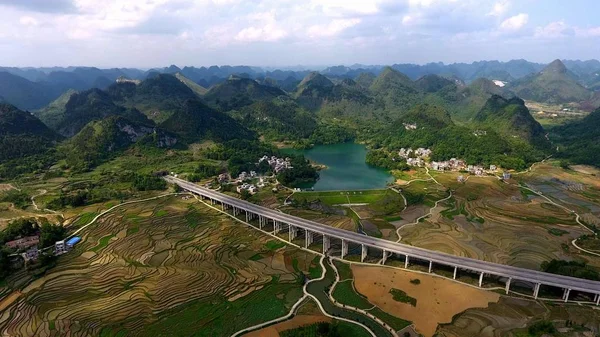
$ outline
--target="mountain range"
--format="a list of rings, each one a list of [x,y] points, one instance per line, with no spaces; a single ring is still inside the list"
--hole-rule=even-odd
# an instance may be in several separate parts
[[[189,144],[209,140],[219,143],[240,140],[288,141],[300,147],[359,139],[373,148],[395,149],[399,147],[418,146],[434,148],[434,159],[463,158],[472,163],[498,163],[507,168],[520,168],[550,153],[548,133],[530,114],[522,98],[559,104],[576,100],[592,106],[599,95],[581,84],[579,80],[586,69],[595,69],[596,62],[573,62],[570,69],[559,59],[533,73],[525,74],[540,68],[535,64],[520,62],[476,64],[487,73],[498,73],[503,66],[510,78],[521,77],[509,83],[482,77],[468,82],[454,75],[426,74],[416,79],[399,71],[397,65],[381,68],[356,69],[344,67],[308,72],[298,81],[292,75],[293,71],[280,71],[287,88],[280,87],[277,79],[259,76],[262,70],[251,67],[212,67],[203,69],[170,67],[145,71],[83,68],[53,70],[38,83],[5,71],[1,75],[18,85],[0,87],[5,101],[38,106],[50,97],[55,98],[31,113],[9,104],[2,105],[4,112],[0,117],[5,147],[13,147],[3,157],[4,161],[54,150],[75,170],[87,170],[136,145],[163,148],[185,148]],[[598,124],[597,118],[590,117],[587,125],[572,125],[550,130],[554,139],[571,149],[577,142],[571,137],[577,130]],[[230,72],[227,78],[207,87],[203,86],[201,74],[214,76]],[[66,90],[64,79],[73,75],[78,86]],[[61,93],[51,91],[48,83],[60,83]],[[32,79],[35,69],[21,69],[21,73]],[[430,64],[429,69],[442,69],[442,64]],[[574,159],[583,163],[584,152]],[[231,74],[236,70],[245,70],[244,74]],[[129,78],[124,75],[136,75],[142,79]],[[411,71],[421,66],[404,67]],[[466,73],[466,67],[454,65]],[[352,74],[352,79],[341,74]]]
[[[102,69],[91,67],[16,68],[12,67],[0,67],[0,97],[21,109],[34,110],[42,108],[68,90],[84,91],[93,88],[105,89],[120,78],[135,80],[143,80],[161,74],[169,74],[178,76],[187,80],[196,94],[202,94],[211,87],[230,80],[232,75],[236,78],[255,79],[259,84],[278,88],[290,93],[296,90],[299,83],[308,75],[315,72],[308,70],[268,70],[258,67],[243,66],[179,67],[172,65],[168,67],[144,70],[129,68]],[[530,99],[561,103],[572,100],[576,102],[589,98],[589,93],[600,89],[600,61],[594,60],[583,61],[571,60],[557,61],[569,71],[563,75],[569,76],[569,83],[558,84],[571,86],[571,82],[579,83],[579,88],[573,87],[565,91],[558,87],[552,87],[550,91],[561,93],[558,97],[550,98],[547,93],[540,92],[539,86],[552,85],[554,79],[552,73],[542,72],[545,76],[537,76],[547,65],[520,60],[513,60],[508,62],[488,61],[449,64],[439,63],[431,63],[423,65],[409,64],[395,64],[388,67],[375,65],[334,66],[323,69],[314,69],[335,83],[345,79],[352,79],[362,86],[369,86],[374,77],[390,68],[403,74],[412,80],[416,80],[427,75],[436,75],[468,84],[482,78],[504,82],[516,92],[521,92]],[[550,63],[550,68],[560,68]]]

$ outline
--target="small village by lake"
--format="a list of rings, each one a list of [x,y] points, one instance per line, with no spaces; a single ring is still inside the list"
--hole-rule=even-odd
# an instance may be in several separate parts
[[[302,154],[311,161],[327,167],[319,172],[319,179],[313,184],[308,184],[300,187],[304,189],[313,189],[317,191],[348,190],[355,190],[378,189],[385,188],[387,184],[393,182],[394,178],[386,170],[373,167],[365,163],[367,151],[366,147],[362,144],[350,143],[338,143],[340,144],[319,145],[307,150],[295,150],[287,149],[286,152],[291,153]]]

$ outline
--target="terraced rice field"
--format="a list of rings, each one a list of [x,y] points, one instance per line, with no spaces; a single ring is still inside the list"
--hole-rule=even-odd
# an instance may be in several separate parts
[[[574,216],[538,197],[524,199],[520,189],[516,186],[505,184],[493,178],[484,178],[472,177],[466,184],[457,184],[453,174],[443,174],[436,177],[442,184],[453,187],[453,198],[435,208],[432,216],[416,225],[403,227],[400,231],[403,242],[421,247],[474,258],[528,268],[538,269],[541,262],[553,259],[570,259],[583,256],[568,248],[571,240],[585,234],[585,230],[576,224]],[[549,229],[553,228],[568,232],[561,236],[553,235]],[[404,218],[409,213],[403,213]]]
[[[531,300],[507,297],[503,297],[496,303],[492,303],[486,308],[477,308],[469,309],[455,317],[451,324],[441,325],[437,331],[439,335],[450,337],[510,336],[528,336],[526,327],[537,321],[546,320],[552,321],[556,327],[563,327],[560,336],[593,336],[588,330],[600,328],[600,311],[576,305],[566,305],[558,304],[543,305]],[[575,329],[565,329],[566,319],[579,326]],[[586,330],[588,334],[584,334]]]
[[[82,241],[74,251],[60,257],[58,265],[40,278],[23,287],[22,294],[0,314],[0,334],[14,336],[114,336],[121,335],[142,336],[225,336],[245,327],[284,315],[302,294],[299,271],[307,272],[313,263],[314,255],[289,247],[277,247],[269,243],[272,239],[192,200],[170,197],[115,210],[85,231]],[[0,291],[0,301],[11,293]],[[249,259],[257,254],[261,258]],[[10,285],[16,279],[8,279]]]

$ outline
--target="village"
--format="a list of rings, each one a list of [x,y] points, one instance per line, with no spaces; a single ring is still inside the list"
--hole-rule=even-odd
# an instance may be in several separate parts
[[[41,233],[27,236],[21,236],[5,243],[4,246],[9,252],[15,252],[11,255],[13,258],[12,264],[18,264],[22,262],[17,258],[21,257],[25,263],[28,263],[37,261],[42,253],[49,251],[57,256],[65,253],[71,250],[81,239],[79,236],[72,237],[67,240],[62,240],[55,242],[54,246],[51,246],[40,250],[40,237]]]
[[[244,171],[240,172],[236,178],[231,177],[229,173],[223,173],[218,176],[218,182],[222,185],[236,185],[236,192],[242,194],[245,190],[251,195],[256,194],[260,189],[264,188],[268,185],[275,184],[276,180],[275,175],[285,170],[293,168],[290,157],[282,158],[274,156],[269,157],[265,155],[256,162],[257,169],[262,165],[267,164],[273,174],[271,175],[263,175],[268,172],[261,173],[254,170],[248,172]],[[277,187],[272,187],[273,192],[277,191]]]
[[[501,170],[495,165],[490,165],[488,169],[480,165],[467,165],[465,161],[461,159],[452,158],[446,161],[431,161],[429,160],[433,150],[426,148],[418,148],[414,150],[411,148],[401,148],[398,153],[399,157],[405,160],[408,166],[417,167],[426,167],[439,172],[449,171],[456,172],[463,172],[478,176],[491,175],[495,175]],[[502,179],[506,180],[511,178],[511,174],[508,172],[502,172]],[[459,182],[463,182],[467,179],[462,175],[457,178]]]

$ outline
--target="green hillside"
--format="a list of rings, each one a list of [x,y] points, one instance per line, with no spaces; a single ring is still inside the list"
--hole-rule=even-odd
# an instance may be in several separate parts
[[[590,91],[578,83],[576,76],[568,70],[560,60],[555,60],[540,72],[526,77],[514,83],[512,87],[516,95],[524,99],[555,104],[574,102],[580,102],[588,100],[591,95]]]
[[[165,121],[187,101],[191,99],[197,99],[197,95],[183,82],[173,75],[167,74],[158,74],[148,78],[137,85],[133,83],[120,83],[114,84],[106,90],[115,103],[128,107],[133,107],[140,111],[156,123],[160,123]]]
[[[291,101],[283,102],[259,101],[238,110],[233,110],[228,113],[243,125],[263,136],[268,140],[297,140],[310,137],[317,127],[317,122],[315,116],[301,108],[295,103]]]
[[[203,97],[205,102],[224,111],[239,108],[259,100],[268,101],[282,96],[287,97],[286,93],[280,89],[275,87],[260,84],[256,81],[251,79],[234,76],[230,76],[230,78],[224,82],[216,85],[210,88]]]
[[[156,128],[151,124],[142,124],[138,122],[134,122],[120,116],[111,116],[104,119],[90,122],[74,136],[66,142],[60,146],[59,151],[65,158],[69,166],[76,171],[86,171],[95,166],[113,157],[129,147],[131,145],[142,141],[149,145],[157,147],[169,147],[174,146],[177,142],[177,138],[173,135]]]
[[[158,125],[162,128],[178,135],[184,140],[188,142],[192,142],[207,139],[211,139],[217,141],[224,141],[234,139],[250,139],[256,135],[227,115],[215,110],[196,99],[192,99],[185,102],[166,120]]]
[[[39,120],[28,112],[24,112],[9,104],[4,103],[0,103],[0,164],[15,159],[23,158],[31,155],[45,153],[57,143],[61,138],[60,136],[51,130]]]
[[[423,95],[415,83],[407,76],[395,70],[390,67],[386,67],[374,80],[370,87],[370,90],[375,100],[376,108],[383,108],[390,116],[399,116],[402,112],[406,112],[413,106],[419,102]]]
[[[147,117],[135,109],[125,108],[115,104],[107,92],[97,89],[92,89],[87,91],[72,94],[65,107],[64,114],[60,115],[54,115],[55,130],[62,135],[68,137],[72,137],[82,129],[90,121],[103,119],[110,116],[117,115],[125,117],[133,121],[144,123],[149,123]]]
[[[77,93],[77,90],[70,89],[64,93],[55,100],[45,107],[38,111],[34,113],[42,122],[51,128],[56,129],[64,117],[66,106],[72,95]]]
[[[375,130],[367,138],[373,148],[382,149],[368,157],[372,163],[385,164],[384,167],[393,168],[393,156],[401,147],[409,147],[414,148],[421,147],[433,149],[432,160],[448,160],[452,158],[460,158],[466,160],[470,164],[498,165],[507,168],[523,169],[530,163],[543,158],[543,151],[536,148],[523,141],[517,141],[512,137],[508,137],[491,129],[486,130],[486,135],[480,136],[474,134],[474,130],[468,127],[455,125],[451,120],[449,112],[443,106],[428,104],[419,104],[390,125],[381,129]],[[413,124],[416,128],[405,127],[409,124]]]
[[[525,105],[524,101],[518,98],[506,99],[497,95],[493,95],[486,103],[482,109],[478,112],[474,119],[475,124],[481,128],[489,128],[510,137],[517,137],[531,143],[542,144],[544,141],[544,136],[545,132],[542,126],[534,119]]]
[[[559,146],[559,156],[570,160],[575,163],[592,165],[600,167],[600,107],[583,119],[560,127],[552,130],[553,139]]]
[[[175,76],[178,79],[187,86],[199,97],[203,96],[209,90],[189,79],[180,73],[176,73]]]

